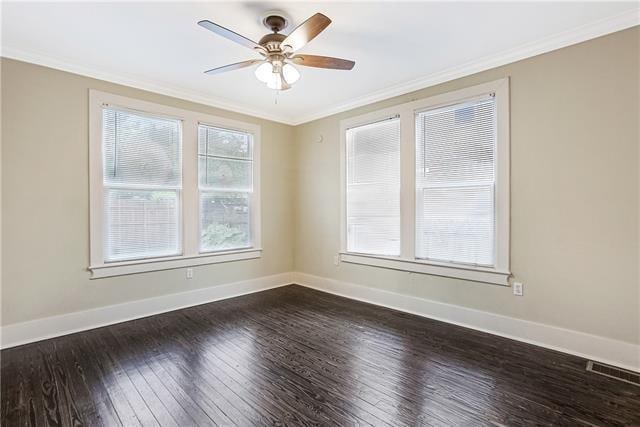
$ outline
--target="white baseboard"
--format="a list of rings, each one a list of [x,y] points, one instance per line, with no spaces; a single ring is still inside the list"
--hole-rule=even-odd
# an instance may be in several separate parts
[[[298,272],[293,272],[292,277],[294,283],[321,291],[441,321],[532,344],[635,371],[640,371],[640,346],[630,343],[567,329],[463,307],[396,293]]]
[[[150,298],[39,319],[20,323],[6,325],[0,328],[1,348],[8,348],[37,341],[82,331],[188,307],[256,292],[287,285],[292,283],[290,272],[189,291]]]
[[[1,348],[7,348],[161,313],[283,286],[294,283],[321,291],[454,324],[594,360],[640,372],[640,346],[608,338],[534,322],[382,290],[298,272],[292,272],[263,277],[179,293],[156,297],[8,325],[0,328],[0,338]]]

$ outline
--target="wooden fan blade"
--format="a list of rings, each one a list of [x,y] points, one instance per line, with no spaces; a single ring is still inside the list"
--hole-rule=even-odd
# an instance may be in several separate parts
[[[232,41],[249,48],[255,50],[265,50],[262,46],[251,40],[226,28],[207,20],[198,21],[198,25]]]
[[[332,22],[329,18],[320,13],[316,13],[292,31],[282,42],[282,46],[289,46],[294,51],[298,50],[308,43],[327,27]]]
[[[296,55],[288,59],[296,64],[304,66],[322,68],[345,70],[350,70],[354,67],[355,63],[354,61],[337,58],[303,54],[305,55]]]
[[[215,68],[205,71],[205,73],[211,75],[239,69],[243,68],[248,67],[257,63],[263,62],[263,60],[247,60],[249,61],[244,61],[227,65],[225,66]]]

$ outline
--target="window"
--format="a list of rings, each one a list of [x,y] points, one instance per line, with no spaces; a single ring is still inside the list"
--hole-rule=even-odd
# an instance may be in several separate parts
[[[495,266],[495,226],[494,203],[496,128],[495,99],[491,95],[486,98],[428,110],[416,114],[416,258],[463,264]]]
[[[202,125],[198,127],[199,142],[198,155],[200,211],[200,251],[207,252],[250,247],[250,228],[251,197],[253,190],[253,163],[252,136],[246,133]]]
[[[395,117],[351,128],[346,131],[347,169],[347,249],[351,252],[385,255],[400,255],[400,135],[399,118]]]
[[[103,167],[104,197],[104,257],[106,262],[177,255],[181,253],[180,231],[181,227],[180,215],[181,165],[181,125],[180,121],[104,107],[102,117],[103,128],[102,145],[104,154]]]
[[[90,90],[90,170],[91,270],[92,278],[253,258],[261,256],[259,217],[259,127],[248,124]]]
[[[343,246],[342,261],[506,285],[509,274],[509,183],[509,132],[508,79],[493,82],[405,104],[343,121]]]

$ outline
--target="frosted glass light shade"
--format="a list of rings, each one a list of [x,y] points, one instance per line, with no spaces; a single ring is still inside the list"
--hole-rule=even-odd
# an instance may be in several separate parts
[[[273,67],[271,63],[265,62],[256,68],[255,75],[257,79],[265,83],[267,83],[272,79],[274,74],[273,71]]]
[[[283,81],[282,74],[278,73],[271,73],[271,77],[267,83],[267,87],[271,89],[278,90],[282,90],[285,82]]]
[[[300,78],[300,74],[296,68],[290,64],[284,64],[279,72],[274,72],[275,68],[270,62],[265,62],[257,67],[255,71],[256,78],[267,85],[271,89],[280,90],[296,82]]]
[[[300,74],[298,70],[293,66],[292,65],[287,63],[283,66],[282,71],[285,80],[288,84],[292,84],[299,80],[300,76]]]

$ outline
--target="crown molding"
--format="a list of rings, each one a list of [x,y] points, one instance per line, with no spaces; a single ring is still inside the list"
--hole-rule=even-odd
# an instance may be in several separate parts
[[[226,100],[204,96],[195,92],[168,85],[161,82],[145,82],[139,77],[106,73],[87,67],[58,60],[41,54],[3,46],[1,56],[48,67],[106,81],[206,105],[242,114],[295,126],[404,94],[535,56],[595,38],[640,25],[640,8],[636,7],[622,13],[525,44],[515,48],[482,58],[445,70],[395,85],[387,87],[345,103],[340,103],[309,114],[291,117],[277,114],[267,111],[257,110]]]
[[[489,56],[465,63],[465,64],[399,84],[388,87],[346,103],[344,103],[303,116],[294,121],[294,125],[299,125],[394,97],[484,71],[589,40],[595,38],[640,25],[640,8],[635,8],[614,16],[560,33]]]
[[[29,52],[8,46],[2,46],[1,57],[22,61],[80,75],[155,93],[201,104],[245,115],[290,125],[296,124],[291,118],[259,110],[252,109],[226,100],[204,96],[195,92],[172,86],[162,82],[144,81],[141,77],[107,73],[91,68],[59,60],[39,53]]]

